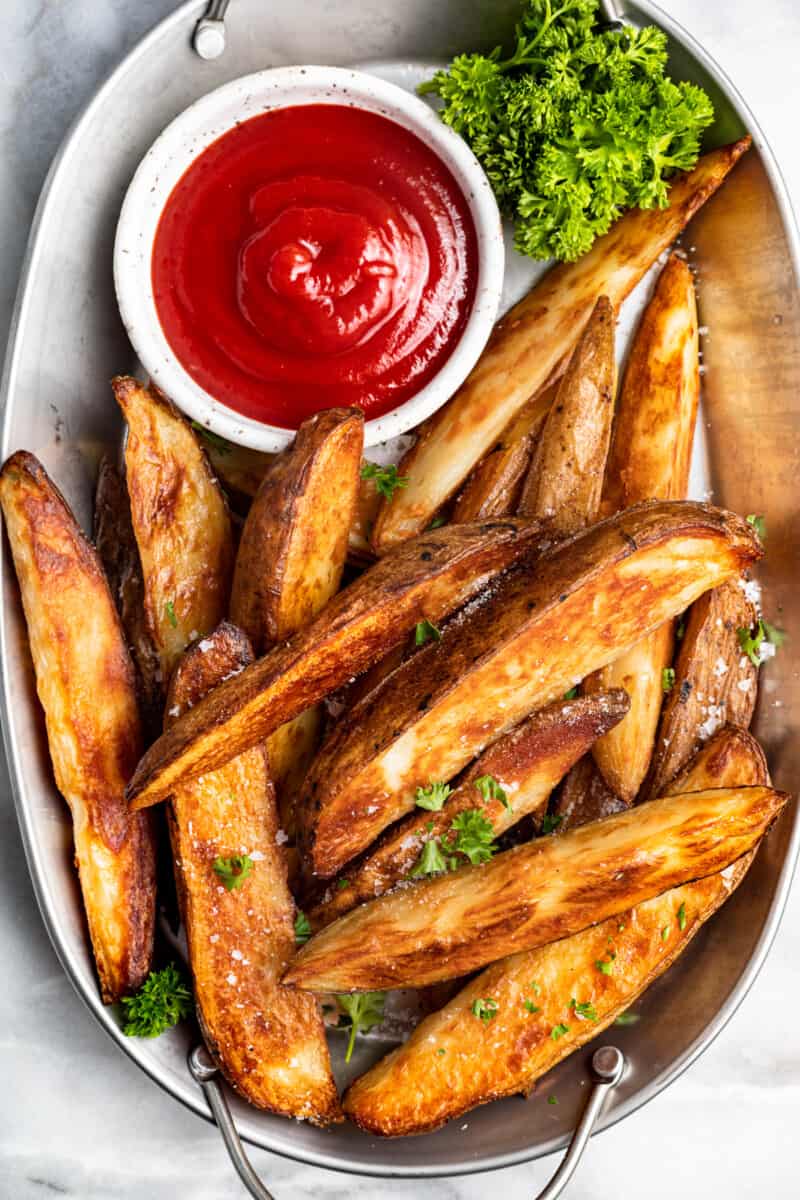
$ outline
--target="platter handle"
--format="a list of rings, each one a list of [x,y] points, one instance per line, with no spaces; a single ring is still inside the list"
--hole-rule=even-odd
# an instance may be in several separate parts
[[[556,1172],[544,1189],[538,1193],[534,1200],[557,1200],[575,1172],[608,1094],[621,1079],[625,1068],[625,1057],[617,1047],[606,1045],[594,1052],[591,1063],[593,1087],[583,1113],[574,1133],[567,1151]],[[228,1103],[218,1077],[219,1072],[204,1044],[193,1047],[188,1059],[190,1074],[203,1089],[231,1160],[243,1184],[255,1200],[275,1200],[258,1178],[247,1156],[235,1126]]]

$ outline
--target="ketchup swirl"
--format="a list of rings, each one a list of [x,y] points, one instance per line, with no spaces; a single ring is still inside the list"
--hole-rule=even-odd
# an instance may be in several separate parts
[[[475,232],[465,199],[445,165],[414,135],[383,116],[340,105],[310,105],[280,109],[246,121],[221,137],[196,159],[172,192],[160,220],[153,248],[152,277],[158,315],[170,346],[189,374],[215,397],[244,415],[292,429],[313,413],[335,405],[359,405],[369,419],[390,410],[420,389],[445,361],[459,339],[474,299],[477,255]]]

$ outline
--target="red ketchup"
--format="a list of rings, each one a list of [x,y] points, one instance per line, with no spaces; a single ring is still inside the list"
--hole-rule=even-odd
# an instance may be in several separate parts
[[[349,106],[309,105],[277,109],[237,125],[201,153],[172,191],[159,222],[152,255],[152,279],[157,310],[166,339],[188,374],[214,397],[240,413],[270,424],[296,429],[309,415],[331,406],[358,405],[369,419],[382,415],[415,394],[438,371],[456,346],[474,301],[478,242],[466,199],[446,166],[419,138],[388,118]]]

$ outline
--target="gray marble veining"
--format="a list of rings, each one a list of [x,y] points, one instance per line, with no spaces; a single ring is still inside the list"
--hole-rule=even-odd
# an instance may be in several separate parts
[[[71,990],[45,935],[32,895],[3,768],[0,785],[0,953],[5,982],[0,989],[0,1049],[5,1087],[0,1105],[0,1196],[24,1200],[66,1196],[87,1200],[229,1200],[243,1196],[215,1131],[162,1093],[106,1040]],[[800,1046],[793,1017],[800,957],[800,890],[795,890],[770,959],[745,1002],[715,1045],[669,1090],[629,1120],[595,1140],[569,1193],[571,1200],[656,1200],[724,1194],[734,1200],[790,1200],[798,1195],[796,1139],[800,1104]],[[153,24],[176,6],[169,0],[4,0],[0,117],[0,345],[5,340],[29,225],[47,167],[68,125],[115,62]],[[793,0],[704,0],[665,0],[666,5],[716,56],[752,105],[781,163],[796,204],[800,204],[800,159],[796,147],[796,114],[800,100],[796,55],[800,39],[800,12]],[[357,1192],[365,1200],[389,1196],[402,1200],[474,1200],[496,1190],[512,1200],[530,1196],[553,1169],[550,1161],[495,1174],[429,1183],[358,1180],[253,1152],[255,1164],[280,1200],[338,1200]]]

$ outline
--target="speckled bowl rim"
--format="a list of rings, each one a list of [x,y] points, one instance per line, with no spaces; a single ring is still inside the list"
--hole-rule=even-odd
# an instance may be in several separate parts
[[[466,143],[437,117],[427,104],[402,88],[365,72],[320,66],[295,66],[264,70],[236,79],[206,94],[176,117],[159,136],[143,158],[126,193],[117,227],[113,259],[115,288],[121,315],[132,345],[152,380],[191,418],[225,439],[262,451],[280,451],[292,440],[295,431],[247,418],[216,399],[190,376],[168,343],[159,321],[152,289],[151,252],[159,218],[174,187],[197,155],[239,122],[274,108],[313,103],[353,105],[389,118],[418,136],[448,166],[467,202],[478,240],[478,275],[473,305],[458,343],[440,369],[416,394],[390,412],[365,423],[365,446],[370,447],[411,430],[430,416],[457,390],[479,358],[496,319],[501,297],[505,258],[501,217],[489,181]]]

